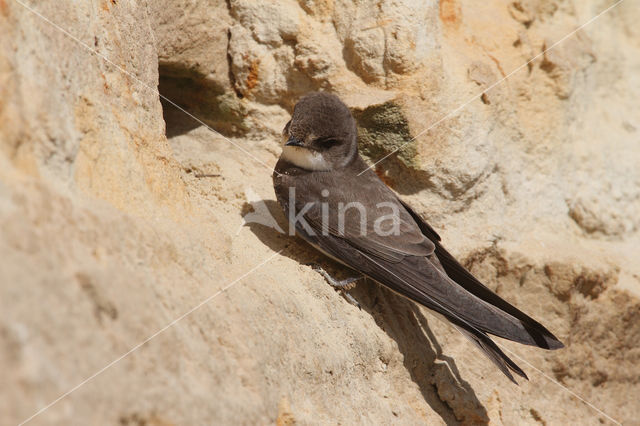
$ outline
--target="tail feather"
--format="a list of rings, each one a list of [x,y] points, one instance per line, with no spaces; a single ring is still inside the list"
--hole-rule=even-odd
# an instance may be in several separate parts
[[[562,342],[541,324],[500,297],[482,283],[457,261],[440,243],[441,239],[437,232],[408,205],[401,200],[400,201],[414,219],[425,236],[435,244],[435,256],[431,256],[429,260],[455,283],[486,303],[500,310],[505,314],[519,321],[521,329],[520,337],[497,333],[490,327],[484,326],[480,323],[474,323],[475,326],[489,333],[525,344],[553,350],[564,347]]]
[[[510,372],[512,371],[527,380],[528,378],[524,371],[501,350],[490,338],[486,333],[472,328],[468,330],[459,326],[455,325],[454,326],[462,335],[466,337],[476,346],[514,383],[518,385],[518,383]]]

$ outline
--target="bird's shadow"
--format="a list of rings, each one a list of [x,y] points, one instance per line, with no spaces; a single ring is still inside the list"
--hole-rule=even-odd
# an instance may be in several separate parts
[[[468,383],[461,376],[454,360],[443,354],[440,346],[430,328],[428,321],[415,303],[389,290],[370,279],[361,279],[349,293],[359,302],[361,309],[371,316],[382,330],[395,341],[404,359],[403,363],[413,380],[418,386],[426,402],[448,424],[488,424],[489,420],[487,412]],[[245,224],[264,244],[301,264],[319,264],[331,275],[338,279],[354,276],[354,271],[326,257],[302,240],[287,234],[289,225],[278,204],[272,200],[260,200],[263,205],[284,233],[280,232],[274,228],[257,223]],[[243,217],[254,209],[251,203],[245,203],[242,210]]]

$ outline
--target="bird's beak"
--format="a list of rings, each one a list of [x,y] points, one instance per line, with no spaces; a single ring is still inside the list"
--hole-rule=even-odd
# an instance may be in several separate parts
[[[303,146],[303,142],[299,140],[292,136],[291,135],[287,141],[286,140],[285,146],[299,146],[297,147]]]

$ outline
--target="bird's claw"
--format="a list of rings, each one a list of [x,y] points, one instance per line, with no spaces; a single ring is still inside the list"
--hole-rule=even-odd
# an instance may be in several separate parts
[[[344,296],[347,301],[360,309],[362,309],[358,301],[351,295],[347,291],[355,287],[355,282],[363,278],[363,276],[353,277],[348,278],[343,280],[338,280],[334,278],[320,266],[314,263],[306,265],[310,266],[324,277],[328,284],[338,291]]]
[[[360,310],[362,310],[362,308],[358,301],[354,298],[351,294],[344,291],[341,291],[342,294],[349,303],[355,306]]]

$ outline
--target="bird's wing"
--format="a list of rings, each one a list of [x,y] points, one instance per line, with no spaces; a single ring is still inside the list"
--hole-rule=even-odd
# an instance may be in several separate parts
[[[296,212],[307,208],[304,218],[316,234],[339,236],[359,250],[390,262],[400,262],[407,256],[427,256],[433,253],[435,249],[434,243],[422,233],[420,228],[392,191],[375,176],[364,175],[360,177],[351,177],[352,181],[347,185],[337,186],[320,178],[306,182],[307,196],[296,199]],[[326,198],[318,196],[327,186],[332,189]],[[309,207],[310,198],[313,204]]]
[[[400,262],[388,261],[362,251],[342,238],[331,235],[310,235],[302,226],[296,225],[297,232],[306,240],[325,253],[356,270],[370,277],[394,291],[442,315],[476,345],[511,381],[515,382],[511,371],[525,378],[526,374],[508,357],[500,349],[478,325],[491,329],[493,333],[525,343],[532,344],[507,314],[501,315],[500,311],[495,310],[453,282],[425,257],[411,256]]]
[[[519,319],[484,301],[453,281],[426,256],[406,256],[400,261],[388,260],[362,248],[346,238],[333,235],[310,235],[302,229],[297,229],[305,238],[325,252],[356,270],[360,271],[393,290],[443,315],[452,322],[456,321],[473,327],[479,330],[525,344],[538,346],[538,342]]]
[[[335,180],[324,182],[322,175],[306,179],[302,175],[287,183],[299,188],[302,196],[295,201],[295,211],[300,214],[311,202],[311,207],[304,211],[303,217],[311,230],[296,223],[298,233],[319,249],[352,268],[370,277],[396,292],[440,314],[465,332],[501,370],[511,378],[510,370],[526,378],[523,372],[492,342],[487,333],[525,344],[549,348],[563,347],[561,343],[541,325],[500,298],[476,280],[464,279],[468,274],[440,244],[438,234],[409,208],[404,206],[394,193],[372,173],[362,175],[362,179],[352,175],[346,177],[352,181],[342,187],[336,187]],[[369,230],[376,219],[374,202],[391,200],[400,208],[398,213],[402,231],[399,235],[383,235]],[[362,204],[369,215],[366,220],[368,232],[361,236],[358,217],[351,221],[347,218],[341,230],[333,208],[341,202],[357,201]],[[287,185],[280,184],[276,191],[284,208],[289,209],[282,192]],[[319,197],[324,188],[332,188],[327,201]],[[322,201],[333,207],[323,212]],[[453,278],[461,279],[462,283],[455,282]]]
[[[395,193],[382,183],[374,173],[370,172],[359,176],[348,176],[352,181],[340,187],[333,182],[324,182],[322,176],[306,182],[306,196],[296,201],[296,212],[306,208],[304,218],[317,238],[314,243],[335,258],[368,275],[390,288],[439,313],[450,319],[454,318],[481,331],[521,343],[549,349],[563,347],[556,337],[537,322],[502,299],[474,278],[440,245],[438,236],[432,228],[399,200]],[[375,207],[382,202],[396,206],[401,230],[400,235],[382,235],[371,228],[382,213]],[[341,227],[335,206],[356,200],[363,205],[367,214],[365,235],[361,234],[359,214],[353,211],[354,216],[347,216]],[[313,200],[313,194],[320,194],[324,188],[332,188],[326,202],[331,209],[322,207],[322,199]],[[368,271],[361,269],[368,264]],[[310,200],[319,202],[309,204]]]
[[[507,313],[521,321],[525,328],[536,342],[537,346],[547,349],[558,349],[564,346],[554,335],[541,324],[518,309],[503,299],[483,284],[476,278],[465,268],[444,248],[440,242],[441,238],[429,224],[424,220],[408,205],[404,201],[400,201],[416,222],[421,229],[424,235],[430,239],[435,245],[435,253],[446,274],[456,283],[477,297]]]

